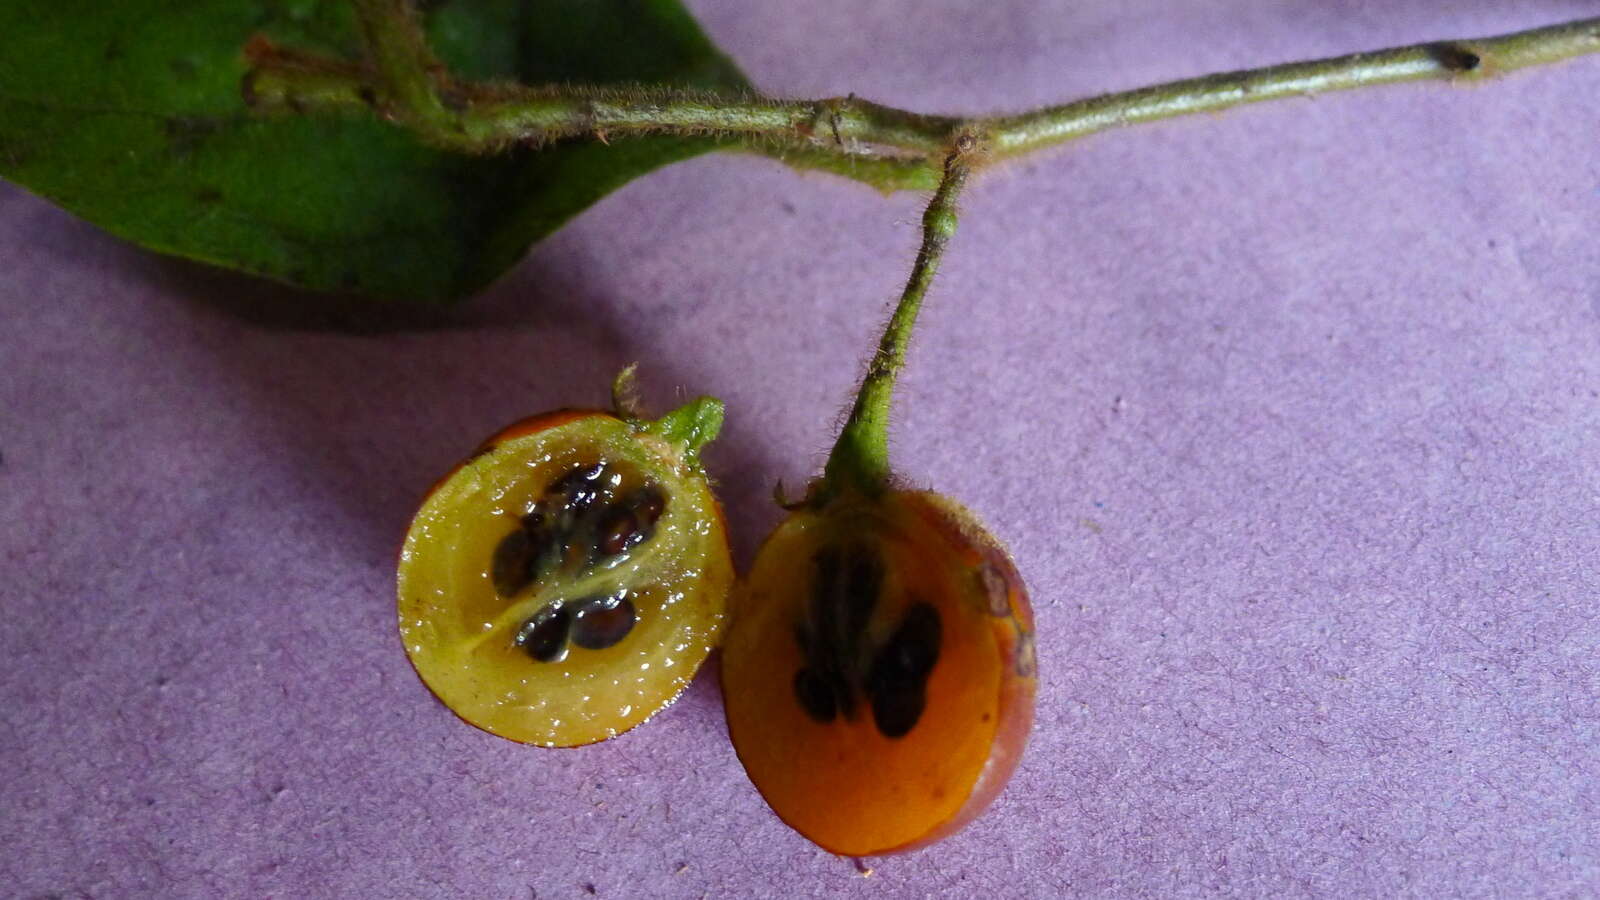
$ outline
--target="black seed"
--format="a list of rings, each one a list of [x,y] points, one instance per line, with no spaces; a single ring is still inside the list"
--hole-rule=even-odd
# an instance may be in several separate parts
[[[854,657],[857,636],[850,631],[845,613],[849,604],[845,579],[847,556],[845,549],[837,544],[819,548],[812,560],[814,576],[810,614],[814,638],[807,654],[812,676],[827,687],[829,694],[829,709],[841,711],[848,718],[853,716],[855,708],[854,692],[850,680],[845,677],[846,663]]]
[[[793,635],[802,655],[809,657],[811,652],[812,643],[811,634],[805,623],[803,622],[795,624]]]
[[[620,555],[643,541],[645,536],[634,513],[623,507],[612,507],[607,511],[598,528],[598,537],[595,545],[596,559],[604,559]]]
[[[664,510],[665,498],[658,488],[646,486],[634,491],[622,502],[601,512],[596,510],[599,520],[595,527],[596,533],[592,563],[616,557],[649,540],[653,535],[654,527]]]
[[[937,662],[941,643],[941,623],[937,612],[932,605],[924,602],[916,604],[909,609],[904,620],[889,641],[885,643],[874,662],[874,670],[885,665],[916,679],[925,679]]]
[[[872,693],[872,705],[874,722],[880,733],[889,738],[903,737],[913,729],[925,709],[926,698],[924,682],[919,681],[896,684],[892,689],[880,690]]]
[[[636,609],[624,592],[613,596],[597,596],[578,601],[574,604],[574,615],[571,628],[571,640],[582,648],[596,650],[608,648],[618,643],[632,630],[637,620]]]
[[[883,566],[874,550],[864,545],[824,547],[812,558],[815,574],[812,601],[812,612],[817,631],[824,641],[830,643],[833,655],[840,660],[851,659],[876,605],[883,578]]]
[[[882,734],[891,738],[903,736],[914,727],[925,707],[926,682],[938,659],[941,641],[941,623],[936,610],[929,603],[917,603],[908,610],[904,619],[891,637],[878,651],[872,663],[865,686],[872,705],[875,723]]]
[[[627,505],[633,512],[642,527],[647,530],[653,527],[664,512],[666,499],[662,492],[652,484],[638,489],[628,498]]]
[[[569,632],[571,628],[571,616],[563,606],[552,604],[544,607],[520,627],[513,644],[522,648],[533,659],[540,662],[559,662],[567,657]]]
[[[814,608],[831,607],[831,598],[836,590],[842,561],[842,555],[839,547],[831,545],[819,549],[813,556],[812,563],[814,574],[812,602]]]
[[[835,658],[843,655],[841,644],[846,636],[838,615],[841,604],[838,598],[841,592],[840,575],[843,564],[843,555],[839,547],[830,545],[819,549],[813,557],[812,564],[814,575],[810,608],[810,617],[817,640],[813,645],[813,665],[825,669],[835,668]]]
[[[534,551],[532,540],[526,531],[519,528],[506,536],[497,546],[492,557],[491,576],[497,592],[503,597],[510,597],[527,587],[533,580],[532,566]]]
[[[883,564],[875,550],[867,545],[859,545],[850,549],[847,556],[846,587],[841,599],[845,608],[843,617],[846,633],[852,640],[859,639],[865,630],[881,591],[884,572]]]
[[[542,525],[542,515],[536,510],[521,518],[522,527],[506,536],[497,546],[491,562],[491,577],[498,593],[504,597],[513,596],[541,577],[560,555],[560,549],[549,529]]]
[[[837,716],[836,694],[828,679],[809,668],[802,668],[796,674],[793,684],[794,693],[802,709],[814,720],[820,723],[829,723]]]
[[[807,660],[811,678],[824,685],[829,693],[829,708],[849,719],[854,717],[861,678],[859,672],[860,647],[882,588],[885,566],[873,545],[861,543],[840,543],[818,548],[811,561],[813,579],[808,621],[797,626],[796,640]]]
[[[545,498],[555,512],[567,511],[578,513],[592,506],[599,498],[605,487],[604,478],[608,468],[603,463],[592,465],[575,467],[546,488]]]

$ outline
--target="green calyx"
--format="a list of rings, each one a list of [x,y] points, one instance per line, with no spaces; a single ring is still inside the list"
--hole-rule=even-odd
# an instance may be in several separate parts
[[[653,420],[646,420],[637,393],[636,374],[637,364],[630,364],[618,373],[612,384],[612,405],[615,415],[632,425],[636,432],[657,436],[677,450],[687,465],[698,466],[698,450],[718,437],[725,415],[725,405],[720,399],[709,396],[701,396]]]
[[[724,419],[725,405],[720,399],[709,396],[701,396],[671,411],[659,418],[636,426],[640,432],[658,436],[681,450],[685,463],[691,466],[698,465],[698,451],[718,436]]]

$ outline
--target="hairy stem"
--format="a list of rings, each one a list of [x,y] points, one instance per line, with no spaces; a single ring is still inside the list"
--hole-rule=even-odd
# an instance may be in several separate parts
[[[367,67],[276,48],[258,38],[246,50],[254,66],[246,81],[246,97],[261,108],[376,110],[410,128],[427,142],[463,152],[487,154],[518,144],[538,145],[562,139],[610,140],[650,134],[713,135],[724,144],[782,159],[797,167],[826,169],[887,189],[926,188],[937,161],[961,134],[982,136],[989,160],[1013,157],[1110,128],[1275,99],[1396,82],[1429,79],[1475,79],[1600,51],[1600,17],[1488,38],[1432,42],[1367,53],[1212,75],[1096,97],[1015,115],[972,119],[918,114],[851,97],[806,101],[711,94],[654,86],[611,88],[469,84],[451,81],[429,52],[407,0],[356,0],[371,59]]]
[[[897,376],[905,363],[906,353],[921,305],[937,272],[946,246],[955,234],[958,222],[956,199],[969,177],[971,156],[978,142],[968,134],[957,138],[955,151],[945,160],[943,177],[923,216],[923,240],[907,284],[887,326],[859,390],[852,412],[839,436],[826,464],[819,502],[843,489],[856,489],[871,495],[882,491],[889,483],[888,437],[889,415]]]
[[[427,133],[449,131],[455,126],[454,117],[441,100],[436,76],[444,76],[444,68],[433,55],[417,20],[416,8],[410,0],[352,0],[359,18],[370,60],[378,76],[376,85],[388,106],[413,127]]]
[[[1203,112],[1213,112],[1248,103],[1383,84],[1430,79],[1480,78],[1600,51],[1600,18],[1592,18],[1490,38],[1433,42],[1371,52],[1207,76],[1082,100],[1019,115],[984,120],[982,126],[989,135],[995,157],[1013,156],[1114,127]]]

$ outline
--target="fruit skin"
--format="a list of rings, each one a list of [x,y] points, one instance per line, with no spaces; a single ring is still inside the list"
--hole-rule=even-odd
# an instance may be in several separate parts
[[[699,666],[718,642],[725,622],[725,603],[734,579],[724,517],[698,464],[697,450],[716,435],[721,419],[721,403],[711,398],[701,398],[653,423],[622,418],[605,410],[564,408],[541,413],[511,423],[484,440],[477,449],[431,487],[420,506],[401,551],[398,585],[401,631],[409,661],[430,691],[464,722],[507,739],[552,747],[575,746],[605,740],[638,726],[674,701],[688,685]],[[575,739],[516,732],[484,721],[449,696],[413,642],[414,634],[407,621],[417,617],[417,600],[408,601],[408,559],[416,547],[418,529],[434,500],[470,467],[508,443],[557,432],[570,426],[625,435],[637,454],[651,459],[651,465],[670,472],[683,492],[677,499],[694,499],[690,506],[702,512],[688,523],[707,545],[705,557],[679,579],[688,579],[685,594],[701,593],[676,609],[703,619],[687,632],[681,627],[671,634],[676,642],[671,649],[653,648],[659,653],[675,653],[671,690],[634,711],[616,727],[593,728]],[[610,457],[608,451],[600,450],[597,457]],[[672,588],[686,586],[674,581]]]
[[[532,415],[516,421],[506,426],[483,441],[465,462],[493,449],[497,445],[511,439],[555,428],[575,420],[592,417],[617,418],[605,410],[574,408],[562,408]]]
[[[593,416],[616,418],[606,411],[595,409],[573,408],[561,408],[528,416],[507,425],[482,441],[470,455],[433,483],[423,497],[424,502],[435,493],[467,464],[491,451],[501,443],[520,437],[555,428],[573,421]]]
[[[1037,668],[1033,616],[1027,590],[1008,553],[969,510],[947,497],[931,492],[914,492],[905,496],[931,526],[945,531],[953,547],[962,548],[974,563],[984,562],[996,568],[1005,586],[1006,603],[1011,620],[1010,628],[1001,630],[999,640],[1002,657],[1013,660],[1017,677],[1003,680],[999,700],[999,724],[988,761],[974,785],[966,803],[956,815],[921,838],[887,852],[910,851],[956,833],[984,812],[998,797],[1020,763],[1032,725],[1037,684]]]
[[[954,833],[980,815],[996,798],[1019,763],[1032,722],[1036,677],[1032,615],[1025,588],[1007,553],[964,507],[936,493],[889,489],[870,499],[852,491],[817,503],[801,504],[766,540],[731,610],[732,621],[723,647],[722,676],[729,730],[742,763],[775,813],[804,836],[833,853],[852,856],[883,855],[917,849]],[[999,666],[993,684],[973,687],[993,712],[995,725],[978,767],[961,771],[948,786],[954,792],[966,791],[958,805],[929,806],[921,819],[907,818],[907,804],[885,800],[928,785],[917,782],[918,773],[884,780],[879,798],[840,798],[829,788],[849,790],[850,778],[829,780],[772,771],[782,767],[782,750],[774,750],[771,741],[781,740],[821,755],[845,746],[807,728],[861,728],[857,725],[793,726],[794,716],[774,712],[787,658],[772,649],[773,631],[786,627],[779,608],[798,603],[783,592],[804,591],[805,580],[787,571],[812,548],[830,542],[829,533],[901,533],[915,537],[915,552],[930,564],[916,568],[942,573],[943,590],[956,603],[983,604],[987,613],[974,628],[988,630]],[[839,824],[852,818],[844,809],[874,810],[899,821],[870,828]],[[876,760],[845,755],[862,751],[840,749],[838,765],[870,767]],[[952,749],[951,756],[974,753],[971,742],[982,742],[981,726],[975,726],[966,746]],[[826,765],[822,759],[793,759],[792,763],[814,773]],[[868,735],[892,754],[896,744]],[[942,745],[927,751],[928,759],[939,758]],[[942,715],[931,704],[926,716]],[[775,609],[754,608],[771,602]]]

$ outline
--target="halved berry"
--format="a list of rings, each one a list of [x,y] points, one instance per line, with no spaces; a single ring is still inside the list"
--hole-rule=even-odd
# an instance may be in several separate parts
[[[874,497],[850,493],[794,511],[765,542],[734,605],[722,657],[722,680],[730,734],[748,775],[779,817],[823,848],[845,855],[874,855],[910,849],[953,833],[986,808],[1004,785],[1020,758],[1031,723],[1036,678],[1031,614],[1023,584],[1008,556],[967,511],[937,494],[891,490]]]
[[[733,574],[723,519],[695,455],[721,424],[721,402],[705,397],[652,423],[630,421],[605,412],[565,410],[532,417],[502,430],[434,488],[413,519],[398,570],[399,626],[409,658],[428,687],[463,720],[512,740],[549,746],[571,746],[603,740],[632,728],[677,697],[719,639]]]

